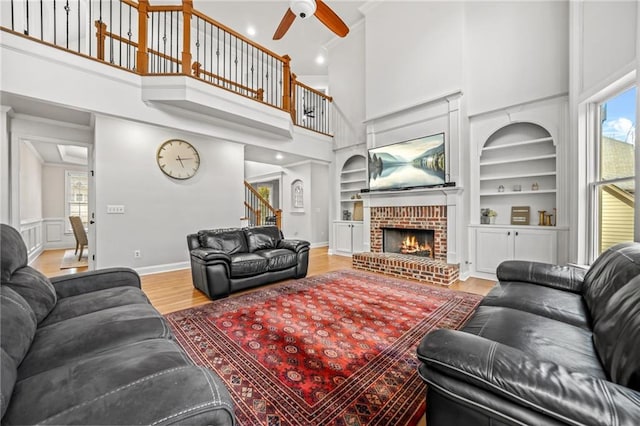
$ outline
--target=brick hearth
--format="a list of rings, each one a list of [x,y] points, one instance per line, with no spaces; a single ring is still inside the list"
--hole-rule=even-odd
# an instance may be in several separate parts
[[[432,206],[371,207],[370,219],[370,242],[371,252],[353,254],[352,260],[354,268],[428,282],[447,286],[456,282],[459,277],[459,265],[453,265],[446,263],[447,253],[447,206]],[[395,253],[384,253],[382,247],[382,228],[425,229],[434,229],[434,259]]]

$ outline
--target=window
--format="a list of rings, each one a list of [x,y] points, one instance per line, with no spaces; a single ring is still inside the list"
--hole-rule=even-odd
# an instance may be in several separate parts
[[[79,171],[65,171],[65,211],[66,217],[73,216],[79,216],[86,228],[88,221],[88,173]],[[70,223],[67,223],[67,230],[71,231]]]
[[[634,240],[634,232],[635,164],[635,140],[637,87],[631,87],[599,103],[596,110],[598,126],[597,136],[594,145],[594,168],[590,187],[591,191],[592,221],[591,256],[592,260],[608,248],[620,242]]]

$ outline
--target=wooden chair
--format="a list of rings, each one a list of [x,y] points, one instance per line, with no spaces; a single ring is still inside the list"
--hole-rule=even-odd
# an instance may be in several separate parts
[[[73,231],[76,241],[76,245],[75,254],[77,254],[79,248],[80,252],[78,258],[79,261],[82,257],[84,246],[88,245],[88,241],[86,232],[80,216],[70,216],[69,218]]]

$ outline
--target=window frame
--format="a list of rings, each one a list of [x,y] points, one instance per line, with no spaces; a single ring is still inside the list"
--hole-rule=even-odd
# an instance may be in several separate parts
[[[70,222],[68,219],[71,214],[71,206],[72,202],[70,198],[71,196],[71,179],[73,175],[82,175],[86,176],[87,180],[87,189],[88,191],[89,179],[89,175],[88,171],[77,170],[73,170],[65,169],[65,187],[64,200],[65,218],[68,220],[65,220],[65,232],[69,234],[73,232]],[[83,204],[87,206],[87,223],[89,219],[89,199],[88,195],[84,203],[79,203],[76,202],[72,204]],[[83,221],[84,225],[88,224]]]

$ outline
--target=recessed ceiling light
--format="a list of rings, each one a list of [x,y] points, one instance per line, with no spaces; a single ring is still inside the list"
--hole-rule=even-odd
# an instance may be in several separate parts
[[[324,56],[320,55],[318,55],[316,59],[316,63],[320,65],[324,64],[325,60]]]
[[[254,36],[256,35],[256,31],[255,27],[251,26],[250,25],[247,29],[247,34],[250,36]]]
[[[277,160],[281,160],[283,159],[283,155],[281,153],[277,153],[275,157]]]

